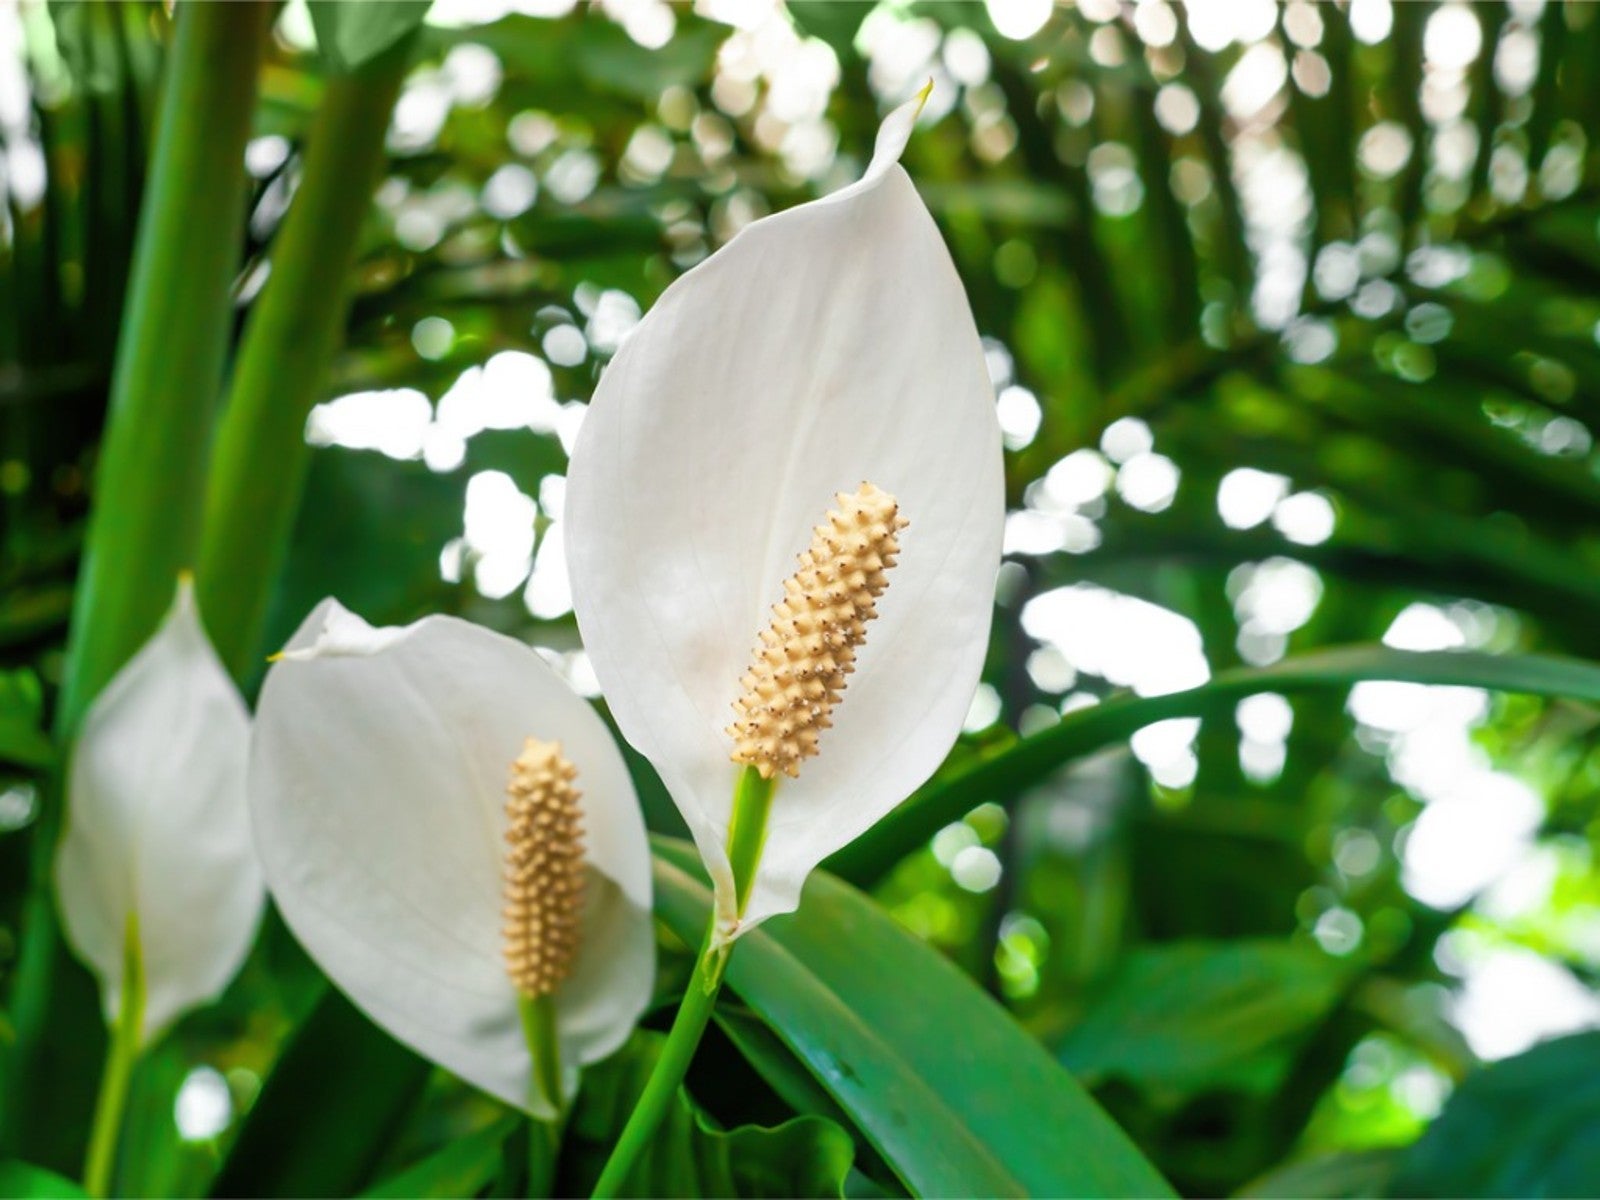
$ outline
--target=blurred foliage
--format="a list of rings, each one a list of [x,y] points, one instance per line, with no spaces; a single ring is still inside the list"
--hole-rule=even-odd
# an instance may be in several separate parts
[[[541,18],[484,3],[436,4],[390,130],[386,173],[364,230],[350,329],[309,432],[318,447],[263,654],[328,592],[380,623],[445,609],[540,642],[583,682],[558,549],[565,450],[603,363],[663,287],[755,218],[829,190],[859,170],[883,108],[935,77],[932,108],[904,159],[949,242],[987,343],[1007,438],[1010,518],[990,662],[969,735],[929,794],[990,753],[1128,685],[1145,695],[1343,643],[1600,655],[1600,478],[1593,446],[1600,391],[1600,8],[1570,0],[1463,3],[969,3],[607,3]],[[1273,702],[1210,704],[1196,731],[1170,725],[993,794],[896,864],[875,863],[876,898],[988,990],[1099,1099],[1181,1191],[1212,1194],[1575,1194],[1596,1188],[1593,1036],[1525,1048],[1600,1015],[1589,992],[1600,970],[1596,713],[1588,703],[1417,687],[1349,693],[1343,684]],[[0,987],[14,967],[31,828],[106,396],[168,22],[159,4],[28,3],[0,9],[0,131],[6,162],[0,260]],[[185,1020],[140,1067],[122,1189],[136,1195],[205,1190],[238,1139],[219,1193],[498,1187],[503,1175],[496,1110],[406,1060],[349,1063],[342,1015],[280,926],[273,923],[221,1005]],[[832,1190],[840,1180],[769,1173],[810,1144],[857,1138],[851,1188],[899,1190],[868,1112],[843,1113],[759,1018],[732,1013],[704,1050],[681,1131],[698,1178],[741,1188],[739,1145],[781,1139],[756,1188]],[[248,259],[234,290],[241,319],[261,287],[326,80],[303,5],[282,12],[251,145]],[[308,1112],[348,1112],[346,1095],[292,1085],[340,1065],[398,1082],[355,1091],[381,1155],[294,1159],[300,1180],[268,1174],[274,1128],[322,1136]],[[766,1133],[716,1128],[718,1075],[764,1098]],[[63,1123],[38,1155],[73,1174],[83,1130]],[[393,27],[335,32],[347,64],[384,47]],[[0,1191],[51,1195],[50,1176],[4,1165]],[[56,1070],[93,1077],[92,1045]],[[655,827],[676,831],[669,805],[650,802]]]

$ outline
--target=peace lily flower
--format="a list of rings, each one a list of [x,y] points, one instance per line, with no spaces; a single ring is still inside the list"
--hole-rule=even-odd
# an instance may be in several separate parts
[[[609,1055],[626,1038],[649,1000],[654,970],[649,863],[644,827],[628,772],[604,724],[535,651],[521,643],[456,618],[435,616],[402,628],[374,628],[329,599],[312,612],[268,674],[258,706],[248,785],[257,846],[272,896],[292,931],[327,975],[369,1017],[398,1040],[483,1090],[541,1119],[552,1119],[576,1090],[579,1067]]]
[[[822,199],[756,222],[666,290],[603,374],[578,438],[567,479],[567,553],[578,625],[620,730],[655,766],[684,816],[715,884],[721,942],[772,916],[795,909],[808,872],[895,807],[936,769],[960,731],[985,655],[1004,513],[1000,435],[979,335],[949,254],[906,172],[897,164],[927,92],[883,121],[870,167],[858,182]],[[733,830],[736,787],[758,813],[771,802],[764,829]],[[742,898],[729,851],[760,859]]]
[[[54,861],[57,897],[67,939],[100,980],[105,1013],[111,1024],[136,1007],[137,1046],[147,1046],[181,1014],[217,996],[238,970],[252,942],[265,894],[252,849],[245,797],[249,712],[200,625],[191,582],[185,577],[160,628],[90,705],[71,756],[66,827]]]
[[[204,632],[187,576],[160,628],[90,704],[70,758],[66,825],[55,859],[54,881],[66,939],[98,978],[111,1039],[91,1136],[85,1181],[91,1195],[110,1191],[117,1139],[133,1065],[140,1053],[185,1012],[216,997],[236,974],[253,940],[265,894],[251,844],[244,789],[250,725],[247,708]]]

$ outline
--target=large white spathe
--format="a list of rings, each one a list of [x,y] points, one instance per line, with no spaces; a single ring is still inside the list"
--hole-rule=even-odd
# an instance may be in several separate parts
[[[257,710],[249,787],[257,844],[270,892],[289,926],[324,972],[363,1011],[396,1039],[490,1094],[546,1120],[554,1115],[530,1090],[531,1062],[519,1016],[518,994],[504,968],[502,926],[506,788],[510,766],[529,737],[556,742],[578,771],[588,876],[580,946],[571,975],[554,994],[566,1093],[576,1090],[578,1066],[606,1057],[625,1040],[648,1002],[655,973],[649,855],[642,818],[627,769],[604,724],[535,651],[519,642],[456,618],[435,616],[402,628],[374,628],[329,599],[308,617],[266,679]]]
[[[568,471],[567,555],[578,622],[608,703],[625,737],[650,759],[674,797],[716,882],[723,938],[795,907],[809,870],[876,822],[933,773],[957,737],[980,673],[990,622],[1004,515],[1001,440],[984,355],[964,291],[934,223],[898,161],[920,106],[915,100],[886,118],[865,177],[831,196],[754,223],[666,290],[606,370],[586,415]],[[864,480],[893,493],[909,525],[900,536],[902,551],[832,723],[797,778],[779,780],[760,868],[742,920],[736,922],[726,840],[736,773],[726,728],[759,632],[835,493],[854,490]]]
[[[247,708],[204,632],[187,578],[160,628],[91,704],[70,760],[67,823],[54,866],[57,898],[68,940],[100,980],[107,1021],[115,1021],[124,1001],[125,940],[132,922],[146,990],[139,1044],[148,1045],[182,1013],[217,996],[237,972],[252,942],[264,898],[261,875],[252,849],[245,790],[250,721]]]

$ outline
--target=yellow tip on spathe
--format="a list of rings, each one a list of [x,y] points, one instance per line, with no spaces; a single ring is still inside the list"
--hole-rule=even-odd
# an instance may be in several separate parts
[[[928,100],[931,96],[935,82],[931,76],[925,85],[916,95],[917,107],[913,117],[919,117]]]
[[[583,907],[585,862],[576,767],[562,755],[561,745],[528,738],[520,755],[511,766],[506,805],[503,949],[507,972],[520,993],[531,998],[552,994],[569,974],[578,950]]]
[[[797,777],[803,759],[818,753],[818,736],[831,725],[830,714],[841,698],[870,621],[877,615],[875,601],[888,585],[887,573],[899,554],[898,532],[907,526],[892,495],[865,481],[854,494],[838,493],[837,505],[814,530],[810,548],[799,556],[797,571],[783,583],[784,597],[773,607],[771,623],[761,634],[750,671],[740,680],[744,692],[734,704],[736,719],[726,730],[735,743],[732,761],[757,768],[763,778],[772,779],[778,772]]]

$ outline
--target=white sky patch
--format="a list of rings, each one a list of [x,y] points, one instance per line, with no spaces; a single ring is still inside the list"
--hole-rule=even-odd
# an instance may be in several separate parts
[[[544,533],[524,594],[525,605],[532,616],[544,619],[559,618],[572,610],[572,597],[564,546],[564,530],[560,523],[552,523]]]
[[[1600,997],[1595,996],[1565,968],[1527,949],[1498,947],[1466,967],[1462,990],[1451,1005],[1451,1016],[1476,1054],[1485,1059],[1498,1059],[1517,1054],[1548,1038],[1600,1026]]]
[[[226,1130],[232,1119],[233,1112],[231,1096],[226,1079],[211,1066],[199,1066],[190,1071],[179,1088],[174,1103],[174,1120],[181,1138],[186,1141],[205,1141],[216,1137]]]
[[[1332,503],[1324,496],[1315,492],[1302,492],[1286,497],[1275,506],[1272,516],[1273,526],[1289,541],[1302,545],[1315,545],[1326,541],[1333,533],[1336,523],[1336,515]]]
[[[484,471],[474,475],[467,483],[464,518],[465,544],[475,554],[474,579],[479,591],[487,597],[497,599],[508,595],[523,583],[532,564],[537,506],[534,500],[520,491],[509,476],[500,471]]]
[[[1116,482],[1117,493],[1131,506],[1145,512],[1159,512],[1169,507],[1175,498],[1180,480],[1180,471],[1172,460],[1160,454],[1145,452],[1130,458],[1118,471]]]
[[[997,414],[1006,448],[1013,450],[1024,448],[1032,442],[1038,431],[1042,420],[1042,410],[1037,398],[1029,389],[1014,385],[1003,388],[997,398]]]
[[[421,456],[433,411],[426,397],[416,389],[403,388],[352,393],[315,406],[309,415],[305,439],[314,446],[336,445],[351,449],[377,450],[394,459],[414,459]]]
[[[1115,463],[1122,463],[1153,450],[1154,442],[1152,431],[1146,422],[1139,418],[1130,416],[1121,418],[1113,422],[1103,431],[1100,441],[1100,448],[1105,457]]]
[[[991,21],[1001,36],[1011,40],[1023,40],[1032,36],[1044,27],[1051,14],[1054,0],[986,0],[986,8]]]
[[[1397,615],[1382,638],[1383,643],[1391,648],[1415,651],[1437,651],[1461,648],[1467,644],[1467,634],[1446,611],[1434,605],[1415,601]]]
[[[1411,828],[1404,844],[1403,881],[1407,891],[1419,900],[1441,910],[1463,905],[1516,864],[1525,852],[1545,816],[1541,798],[1519,780],[1497,772],[1482,770],[1467,773],[1452,787],[1431,800]]]
[[[1132,688],[1138,695],[1153,696],[1200,685],[1211,677],[1198,630],[1189,619],[1155,604],[1090,584],[1076,584],[1039,594],[1025,605],[1021,618],[1024,630],[1037,641],[1055,647],[1074,671],[1101,677],[1118,686]]]

